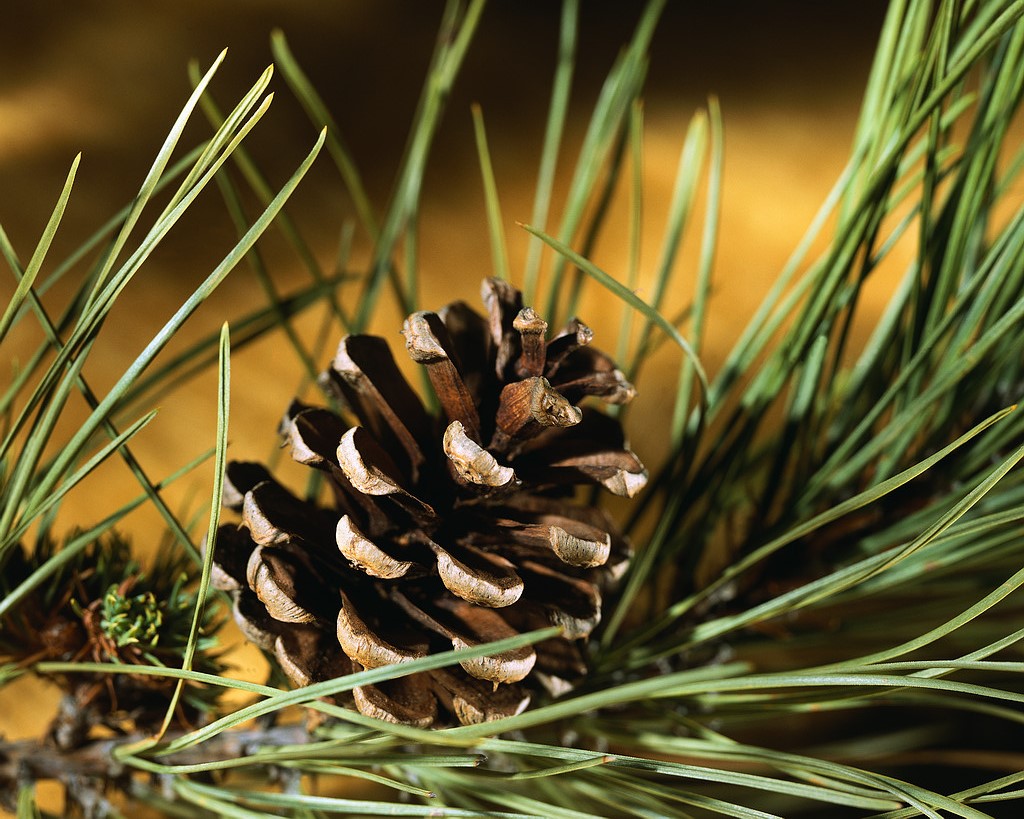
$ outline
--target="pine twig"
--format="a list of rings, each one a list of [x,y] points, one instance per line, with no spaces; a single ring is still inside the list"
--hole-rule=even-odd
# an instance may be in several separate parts
[[[88,779],[111,783],[130,776],[132,769],[118,758],[117,750],[145,740],[149,734],[134,732],[117,737],[91,741],[69,750],[62,749],[49,739],[37,738],[0,742],[0,791],[16,793],[16,786],[28,782],[56,780],[67,786],[73,782]],[[303,723],[223,732],[207,741],[161,759],[163,763],[173,765],[192,765],[250,756],[262,747],[296,745],[308,742],[309,734]],[[164,739],[173,740],[187,732],[168,732]]]

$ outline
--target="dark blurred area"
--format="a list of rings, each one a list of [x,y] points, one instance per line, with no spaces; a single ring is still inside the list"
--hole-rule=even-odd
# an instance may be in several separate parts
[[[268,34],[277,26],[333,112],[373,192],[384,201],[403,145],[443,7],[441,2],[252,0],[245,3],[44,2],[9,7],[0,39],[0,218],[17,245],[33,241],[75,152],[85,152],[77,197],[88,196],[89,208],[71,207],[72,224],[90,225],[120,207],[135,190],[163,136],[190,91],[185,69],[192,57],[206,67],[223,47],[230,51],[212,89],[224,105],[238,96],[270,61]],[[728,126],[735,117],[786,111],[805,129],[833,132],[833,118],[850,125],[884,9],[884,3],[733,2],[669,3],[654,40],[648,88],[651,116],[689,114],[712,93],[721,98]],[[550,0],[500,1],[489,4],[451,101],[432,167],[433,177],[478,180],[467,105],[474,100],[482,103],[497,160],[505,164],[524,162],[531,183],[544,121],[557,42],[560,5]],[[573,106],[580,120],[586,116],[607,70],[635,24],[642,3],[583,2]],[[259,156],[270,174],[286,175],[315,132],[285,90],[253,139],[255,145],[273,145]],[[772,162],[771,132],[764,132],[764,162]],[[842,156],[848,142],[821,148]]]

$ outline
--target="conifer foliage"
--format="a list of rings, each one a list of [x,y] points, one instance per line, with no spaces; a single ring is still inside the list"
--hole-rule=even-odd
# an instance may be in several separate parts
[[[378,213],[331,114],[279,32],[271,37],[275,66],[316,127],[315,145],[276,195],[242,142],[270,105],[268,71],[227,115],[219,112],[203,74],[134,200],[82,249],[40,276],[74,183],[77,159],[37,247],[25,265],[0,229],[0,254],[18,284],[0,319],[0,342],[31,316],[44,337],[0,396],[0,687],[33,673],[60,685],[65,702],[47,737],[0,742],[0,800],[23,817],[38,813],[37,783],[58,779],[71,809],[90,816],[132,813],[141,805],[169,815],[724,816],[1013,816],[1023,794],[1019,736],[1024,693],[1020,523],[1024,516],[1024,358],[1024,211],[1020,203],[1020,106],[1024,93],[1024,1],[893,0],[888,6],[848,162],[814,222],[721,367],[707,371],[701,361],[715,275],[747,275],[716,269],[725,118],[713,99],[690,120],[655,265],[639,249],[644,196],[643,87],[652,35],[666,0],[649,0],[596,98],[572,169],[560,168],[582,7],[563,0],[557,61],[532,213],[513,239],[527,243],[523,271],[513,271],[482,110],[474,117],[494,275],[482,284],[483,309],[456,301],[434,312],[420,310],[420,200],[433,139],[484,8],[484,0],[449,0],[389,205]],[[114,303],[208,182],[217,179],[240,238],[106,393],[95,392],[84,367]],[[167,505],[163,490],[206,460],[153,480],[135,455],[135,436],[155,419],[143,406],[217,360],[218,426],[206,538]],[[227,463],[230,352],[278,330],[294,348],[307,380],[300,390],[280,388],[280,436],[308,483],[302,492],[260,462]],[[276,219],[310,280],[284,297],[267,285],[268,303],[167,361],[157,356],[235,265],[246,259],[269,282],[256,239]],[[296,217],[281,210],[324,145],[343,181],[370,252],[365,269],[351,271],[348,228],[334,275],[322,271]],[[61,501],[105,461],[119,459],[139,483],[140,494],[102,521],[61,521]],[[214,642],[225,623],[265,650],[272,672],[266,681],[231,677]],[[169,535],[156,563],[136,560],[116,529],[141,504],[158,511]],[[640,464],[623,431],[650,422],[644,396],[675,394],[656,462]],[[390,345],[367,332],[388,293],[402,309],[406,352],[425,389],[411,387]],[[605,270],[592,258],[601,233],[618,229],[610,203],[625,191],[631,204],[627,269]],[[626,303],[620,332],[598,342],[574,312],[597,289]],[[909,250],[884,312],[867,316],[863,296],[878,270],[900,264],[894,249]],[[202,107],[214,136],[172,164],[186,121]],[[677,313],[681,242],[699,241],[692,299]],[[652,354],[669,344],[679,368],[650,391]],[[311,344],[293,325],[308,307],[323,307],[324,329]],[[39,295],[78,273],[67,304],[53,316]],[[70,431],[58,422],[77,394],[89,409]],[[166,206],[147,224],[154,196],[167,189]],[[262,205],[250,225],[240,202]]]

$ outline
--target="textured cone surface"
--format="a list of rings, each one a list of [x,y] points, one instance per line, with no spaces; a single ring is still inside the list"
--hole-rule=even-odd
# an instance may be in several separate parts
[[[577,486],[599,486],[628,498],[644,487],[648,473],[628,448],[619,422],[582,401],[625,403],[636,393],[609,357],[590,346],[593,333],[577,319],[550,336],[547,325],[506,282],[490,279],[483,283],[484,316],[459,301],[438,312],[414,312],[403,325],[407,352],[426,371],[441,410],[432,417],[402,375],[385,341],[355,334],[344,338],[321,383],[343,408],[343,414],[292,402],[280,428],[295,460],[322,472],[332,492],[326,505],[296,498],[257,463],[231,463],[223,503],[241,514],[241,525],[222,528],[215,556],[214,582],[235,598],[234,613],[245,635],[275,656],[294,683],[304,685],[362,669],[407,662],[439,651],[473,647],[550,625],[563,628],[560,638],[355,690],[351,701],[365,715],[419,726],[482,722],[520,713],[536,691],[563,694],[586,672],[584,642],[601,620],[601,593],[625,571],[630,546],[601,511],[575,502]]]

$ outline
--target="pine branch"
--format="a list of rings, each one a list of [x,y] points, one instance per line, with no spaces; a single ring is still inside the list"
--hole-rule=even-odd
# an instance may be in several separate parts
[[[6,790],[24,783],[55,779],[65,784],[83,778],[101,780],[105,783],[115,783],[132,773],[133,769],[119,760],[117,750],[149,740],[150,734],[134,732],[109,739],[96,739],[70,749],[62,748],[50,739],[39,738],[0,742],[0,790]],[[161,763],[169,765],[200,765],[252,756],[262,748],[301,745],[309,741],[309,733],[304,725],[292,724],[267,728],[243,729],[223,732],[203,743],[161,758]],[[164,740],[172,741],[185,735],[187,730],[168,731]]]
[[[1024,512],[1024,364],[1024,212],[1013,197],[1024,155],[1006,139],[1024,93],[1024,1],[891,3],[848,168],[722,369],[706,374],[700,356],[717,239],[722,123],[715,103],[696,115],[685,139],[650,297],[639,301],[643,84],[649,39],[664,2],[651,0],[596,103],[560,216],[551,201],[578,27],[577,2],[565,0],[560,53],[531,231],[524,289],[535,301],[542,239],[554,252],[544,300],[554,333],[511,281],[487,281],[484,316],[462,302],[408,317],[406,343],[438,400],[422,402],[379,338],[346,336],[322,380],[340,412],[292,403],[282,424],[294,457],[317,474],[301,499],[256,464],[234,464],[213,493],[212,532],[220,499],[243,519],[210,538],[198,592],[167,563],[150,574],[173,588],[147,587],[126,546],[88,545],[132,507],[85,533],[58,539],[49,533],[61,498],[103,461],[126,449],[150,416],[130,425],[125,409],[208,364],[212,340],[203,340],[144,381],[142,371],[233,266],[248,256],[267,283],[268,308],[245,319],[245,338],[282,328],[301,306],[334,303],[333,320],[363,330],[389,281],[401,308],[417,305],[420,197],[431,146],[484,3],[449,1],[391,205],[378,217],[336,128],[326,139],[373,244],[357,310],[341,309],[299,231],[282,221],[283,233],[316,281],[293,299],[281,298],[253,248],[325,140],[274,197],[249,153],[234,155],[265,212],[247,229],[232,184],[218,176],[243,237],[66,442],[53,437],[83,365],[118,295],[267,108],[266,74],[190,159],[181,186],[135,251],[127,245],[143,206],[173,175],[169,154],[197,97],[190,101],[122,224],[64,313],[44,318],[50,337],[0,400],[6,423],[0,443],[0,618],[4,681],[30,667],[52,673],[67,695],[46,739],[0,742],[0,785],[27,816],[35,782],[56,779],[88,816],[112,812],[107,790],[157,806],[248,817],[269,810],[461,815],[710,814],[761,816],[832,805],[867,813],[979,816],[969,802],[1018,799],[1023,773],[983,782],[962,764],[965,750],[1001,774],[1021,720],[1020,525]],[[623,321],[620,347],[631,378],[667,338],[680,360],[662,470],[651,480],[626,443],[623,413],[601,414],[594,399],[624,404],[635,390],[578,319],[559,327],[593,281],[640,311],[641,327]],[[202,617],[207,579],[233,599],[238,625],[297,687],[290,691],[225,680],[210,650],[217,624]],[[915,242],[908,272],[863,350],[852,344],[866,282],[905,243]],[[586,256],[612,225],[611,202],[632,169],[631,269],[605,271]],[[0,322],[0,337],[38,302],[37,274],[70,192],[70,180],[31,262],[22,269],[0,230],[0,248],[20,283]],[[361,777],[412,797],[403,806],[305,793],[303,776]],[[702,236],[694,303],[671,322],[660,313],[677,289],[687,235]],[[331,117],[278,34],[274,54],[318,128]],[[625,531],[572,486],[586,482],[640,500]],[[302,724],[250,729],[244,723],[296,704],[330,714],[314,735]],[[496,182],[480,119],[478,132],[495,256],[506,256]],[[215,694],[231,683],[263,698],[225,711]],[[284,772],[268,789],[211,773]],[[899,760],[926,760],[949,767],[899,780]],[[312,348],[289,335],[309,377],[328,326]],[[152,715],[180,720],[157,748]],[[226,404],[220,416],[218,459],[226,450]],[[651,528],[632,558],[626,536]],[[179,559],[192,542],[173,521]],[[708,187],[702,232],[697,191]],[[116,419],[121,436],[97,445]],[[167,694],[187,679],[181,703]],[[121,735],[96,739],[100,725]]]

